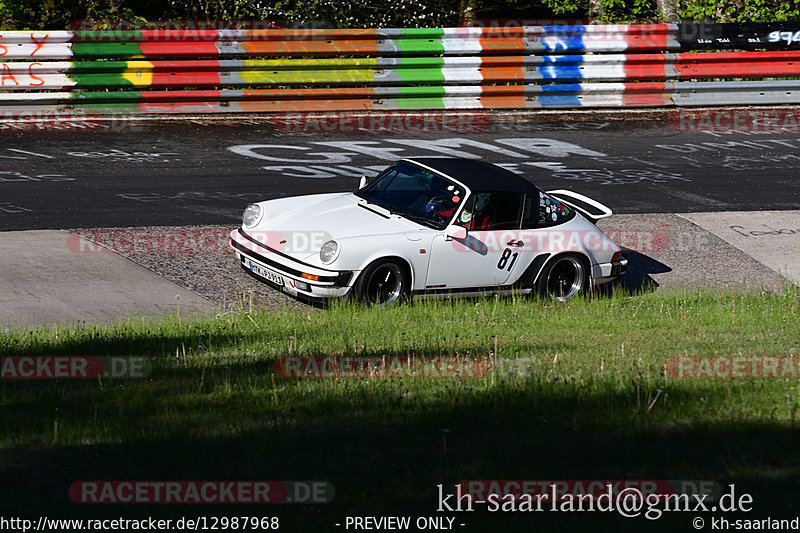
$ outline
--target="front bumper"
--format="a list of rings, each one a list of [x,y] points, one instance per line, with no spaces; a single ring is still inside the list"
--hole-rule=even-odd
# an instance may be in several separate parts
[[[599,263],[594,265],[592,274],[595,284],[603,284],[614,280],[625,274],[627,272],[628,264],[628,259],[624,257],[618,261],[614,261],[606,263]]]
[[[334,298],[346,296],[355,280],[354,272],[323,269],[295,259],[258,241],[241,228],[230,233],[230,245],[234,250],[242,268],[258,280],[280,291],[302,300],[319,302]]]

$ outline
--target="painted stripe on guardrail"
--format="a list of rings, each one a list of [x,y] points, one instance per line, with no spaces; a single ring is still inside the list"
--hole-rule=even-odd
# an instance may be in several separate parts
[[[0,99],[1,109],[78,109],[91,113],[373,110],[575,107],[733,105],[797,103],[798,81],[769,78],[798,78],[800,22],[744,25],[687,24],[426,28],[275,30],[158,30],[74,32],[68,31],[0,32]],[[770,49],[766,51],[724,51],[739,47]],[[697,53],[682,50],[713,49],[722,51]],[[767,78],[759,81],[723,81],[740,79]]]

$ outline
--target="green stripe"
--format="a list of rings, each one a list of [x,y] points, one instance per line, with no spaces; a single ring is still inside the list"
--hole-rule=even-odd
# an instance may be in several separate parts
[[[424,82],[429,82],[443,83],[445,79],[442,69],[444,63],[444,59],[440,57],[432,58],[407,58],[401,59],[401,63],[396,71],[402,81],[409,83]],[[414,68],[416,67],[429,67],[427,68]]]
[[[435,28],[401,28],[401,38],[441,38],[444,34],[444,29],[439,27]],[[376,31],[380,32],[382,30],[379,29]]]
[[[120,92],[93,92],[77,91],[70,95],[71,98],[64,102],[69,104],[71,109],[80,111],[87,114],[133,114],[141,112],[138,105],[141,100],[141,93],[132,91]]]
[[[142,93],[138,91],[97,92],[89,91],[77,91],[70,94],[70,103],[77,100],[82,103],[92,104],[105,101],[118,103],[133,102],[138,102],[142,100]]]
[[[121,58],[130,57],[141,57],[144,55],[139,44],[135,42],[109,43],[83,43],[81,42],[72,44],[73,57],[78,58],[98,58],[117,57]]]
[[[114,87],[130,87],[134,85],[124,76],[129,67],[129,62],[123,61],[113,61],[111,62],[81,62],[73,63],[66,73],[70,79],[76,83],[76,87],[83,88]]]
[[[443,97],[445,93],[444,87],[400,87],[401,96],[396,98],[395,101],[400,109],[444,109]]]
[[[444,47],[441,40],[444,35],[444,30],[441,28],[429,28],[430,31],[421,33],[419,29],[402,29],[400,39],[393,41],[399,48],[401,53],[433,53],[440,54],[444,52]]]
[[[142,35],[140,30],[126,30],[122,31],[110,30],[100,30],[98,31],[75,31],[71,42],[99,43],[106,42],[116,42],[120,41],[127,42],[136,42],[142,40]]]

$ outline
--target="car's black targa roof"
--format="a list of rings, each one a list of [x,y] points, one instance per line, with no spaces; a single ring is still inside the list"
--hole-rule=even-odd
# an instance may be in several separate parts
[[[410,158],[406,161],[415,162],[447,175],[465,185],[472,191],[504,191],[523,192],[527,182],[521,177],[505,169],[489,163],[472,159],[460,158],[431,157],[424,158]]]

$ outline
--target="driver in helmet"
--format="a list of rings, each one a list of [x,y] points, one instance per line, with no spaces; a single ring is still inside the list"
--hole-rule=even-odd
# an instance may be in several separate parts
[[[469,230],[486,230],[491,229],[491,217],[487,208],[489,204],[490,197],[490,193],[476,193],[474,204],[471,211],[468,204],[462,212],[458,220],[462,223],[466,225]]]
[[[426,213],[442,222],[450,219],[453,215],[461,199],[456,192],[456,194],[449,193],[449,194],[438,195],[430,199],[426,205],[425,208]]]

